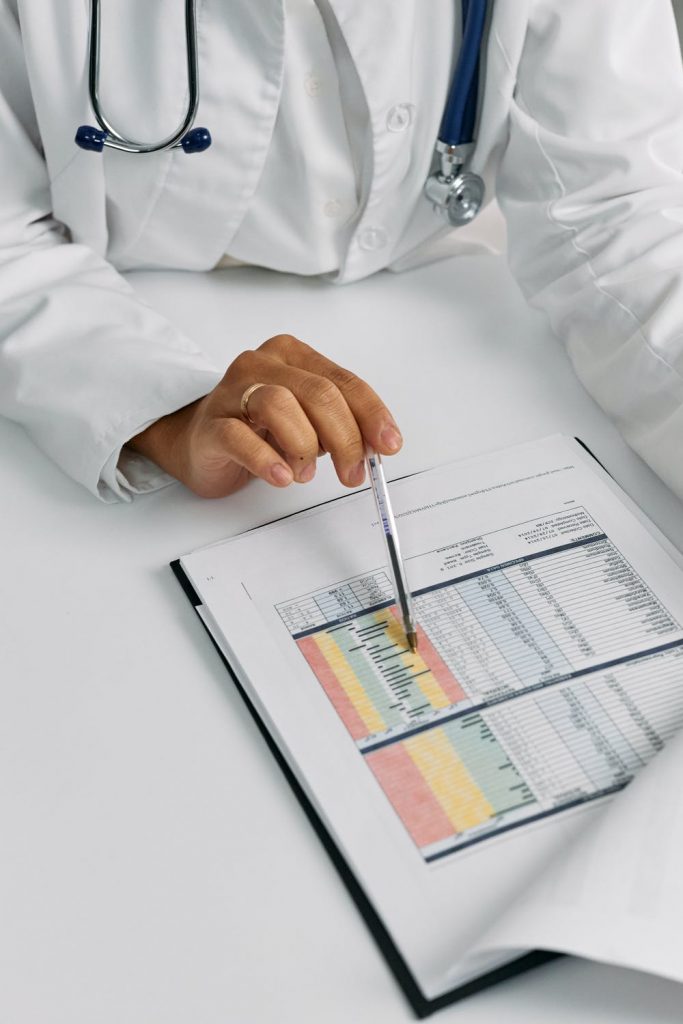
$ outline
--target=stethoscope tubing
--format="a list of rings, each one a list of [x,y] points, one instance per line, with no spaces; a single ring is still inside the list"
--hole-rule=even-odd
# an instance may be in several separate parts
[[[463,24],[461,49],[439,129],[439,141],[451,147],[471,142],[473,138],[477,105],[479,60],[487,11],[487,0],[462,0],[462,12]]]
[[[99,96],[100,70],[100,0],[91,0],[89,51],[89,89],[90,99],[95,117],[102,130],[106,131],[108,136],[107,145],[111,148],[130,153],[152,153],[170,149],[179,144],[192,126],[196,117],[199,101],[196,17],[196,0],[185,0],[185,30],[187,69],[188,101],[185,117],[177,129],[170,135],[158,142],[148,143],[127,138],[115,129],[104,113]]]

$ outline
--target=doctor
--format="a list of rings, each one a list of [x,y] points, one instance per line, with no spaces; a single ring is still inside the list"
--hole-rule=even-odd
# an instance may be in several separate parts
[[[460,2],[448,0],[198,0],[200,101],[197,123],[211,127],[213,145],[200,155],[176,150],[138,156],[109,149],[99,156],[74,147],[75,126],[93,120],[87,88],[88,6],[84,0],[0,0],[0,413],[17,421],[66,472],[104,500],[125,499],[178,478],[202,495],[228,494],[254,473],[277,486],[312,478],[319,450],[331,451],[341,481],[360,483],[363,438],[387,454],[400,448],[400,434],[390,411],[362,380],[285,333],[273,339],[232,338],[228,312],[225,328],[231,351],[245,350],[224,373],[208,363],[196,345],[137,299],[119,272],[147,267],[203,270],[242,262],[349,283],[387,267],[399,271],[426,259],[446,232],[456,253],[461,235],[436,214],[424,191],[462,30]],[[547,313],[586,387],[618,423],[629,442],[683,498],[683,76],[670,0],[494,0],[483,49],[478,127],[469,169],[483,180],[487,201],[496,195],[507,221],[511,267],[530,301]],[[109,118],[132,138],[161,138],[182,119],[186,98],[182,0],[103,0],[101,96]]]

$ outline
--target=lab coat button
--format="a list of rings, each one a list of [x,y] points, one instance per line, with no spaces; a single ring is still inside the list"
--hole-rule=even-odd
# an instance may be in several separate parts
[[[323,208],[323,212],[326,217],[333,218],[339,217],[343,209],[343,205],[339,199],[331,199],[324,203]]]
[[[385,229],[379,226],[368,226],[360,231],[358,237],[358,244],[360,248],[366,251],[373,251],[385,247],[388,242],[388,235]]]
[[[406,103],[402,103],[392,107],[388,112],[386,119],[386,125],[388,130],[395,133],[405,131],[410,125],[412,121],[414,108],[412,104]]]
[[[322,85],[320,78],[315,73],[311,72],[306,74],[304,81],[304,87],[308,96],[314,98],[318,97],[321,93]]]

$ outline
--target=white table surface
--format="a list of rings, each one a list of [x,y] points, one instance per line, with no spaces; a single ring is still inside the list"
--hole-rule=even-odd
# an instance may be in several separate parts
[[[196,547],[337,494],[340,486],[324,466],[312,484],[277,493],[257,483],[230,499],[206,502],[175,486],[125,505],[103,506],[60,473],[12,423],[0,423],[2,522],[0,741],[0,1023],[5,1024],[288,1024],[398,1024],[414,1018],[353,905],[168,568],[169,560]],[[246,269],[209,275],[143,274],[133,277],[141,294],[198,339],[220,364],[280,330],[295,333],[368,378],[392,407],[405,434],[405,449],[390,465],[395,475],[557,431],[580,435],[679,548],[683,546],[682,505],[627,447],[575,380],[569,363],[540,316],[528,311],[500,258],[485,256],[441,263],[399,276],[385,274],[345,288]],[[567,958],[529,973],[440,1012],[435,1020],[463,1024],[635,1024],[683,1020],[683,988],[659,979]]]

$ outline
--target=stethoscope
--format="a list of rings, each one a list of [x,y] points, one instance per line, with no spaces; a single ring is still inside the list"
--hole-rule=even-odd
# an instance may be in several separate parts
[[[443,215],[452,226],[461,226],[471,221],[481,209],[484,197],[484,182],[480,176],[465,168],[473,150],[479,90],[479,68],[487,11],[487,0],[461,0],[463,29],[462,45],[451,83],[435,149],[436,170],[426,179],[425,192],[435,209]],[[153,153],[180,147],[187,153],[203,152],[212,144],[209,129],[194,126],[199,100],[196,18],[196,0],[185,0],[185,23],[188,93],[186,116],[174,133],[156,143],[145,143],[128,139],[116,130],[104,116],[99,95],[100,57],[100,0],[91,0],[89,44],[89,97],[99,128],[83,124],[77,129],[75,141],[81,148],[100,152],[107,147],[130,153]]]
[[[99,152],[107,147],[130,153],[154,153],[181,146],[186,153],[202,152],[211,145],[211,135],[207,128],[193,127],[199,102],[198,67],[196,20],[196,0],[185,0],[185,26],[188,92],[188,102],[185,117],[175,132],[157,143],[144,143],[129,139],[117,132],[103,114],[99,96],[100,60],[100,0],[91,0],[88,57],[88,85],[90,102],[100,129],[87,125],[82,125],[76,130],[75,143],[82,148]]]

